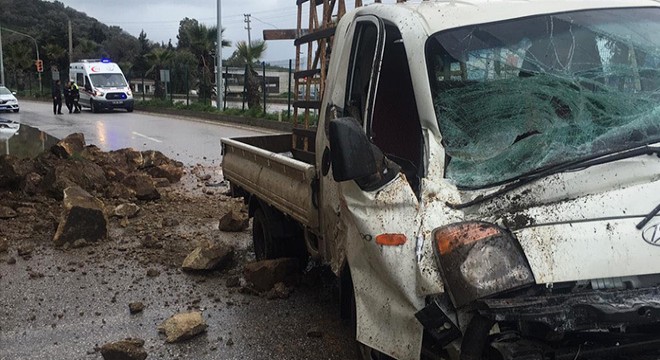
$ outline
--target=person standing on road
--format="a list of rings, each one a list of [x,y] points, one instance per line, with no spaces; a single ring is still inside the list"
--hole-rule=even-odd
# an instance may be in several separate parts
[[[74,106],[74,113],[80,113],[81,111],[81,107],[79,103],[80,95],[79,89],[76,83],[77,82],[72,82],[71,90],[73,106]]]
[[[62,114],[61,110],[62,106],[62,94],[60,86],[60,80],[56,80],[52,87],[53,109],[54,114]]]
[[[64,96],[65,104],[70,114],[73,110],[73,101],[72,86],[72,82],[68,81],[65,86],[64,89]]]

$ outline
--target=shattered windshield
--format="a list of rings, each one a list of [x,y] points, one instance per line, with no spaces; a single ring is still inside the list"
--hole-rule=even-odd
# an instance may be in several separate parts
[[[123,76],[121,74],[113,73],[107,73],[105,74],[91,74],[90,79],[95,86],[100,88],[107,87],[125,87],[127,86]]]
[[[427,45],[427,59],[436,113],[448,157],[446,176],[460,187],[477,188],[506,182],[522,175],[555,165],[599,154],[605,154],[660,141],[660,10],[656,8],[594,10],[538,16],[444,31],[432,36]]]

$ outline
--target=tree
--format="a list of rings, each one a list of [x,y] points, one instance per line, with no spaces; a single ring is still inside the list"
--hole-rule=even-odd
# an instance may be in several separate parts
[[[184,18],[180,23],[178,39],[178,50],[187,50],[195,56],[197,61],[198,72],[200,76],[198,87],[199,87],[199,96],[203,99],[209,99],[213,96],[214,78],[214,72],[215,68],[214,63],[215,49],[217,37],[217,27],[209,27],[203,24],[199,24],[195,19]],[[223,47],[231,46],[231,42],[223,40]]]
[[[147,60],[146,56],[152,51],[153,45],[147,38],[147,34],[142,30],[138,38],[138,48],[137,55],[134,61],[133,71],[142,78],[150,66]]]
[[[258,74],[254,69],[258,62],[264,54],[267,47],[265,41],[261,40],[257,40],[248,45],[247,42],[243,41],[238,42],[236,48],[236,52],[238,59],[242,60],[243,65],[246,66],[245,78],[246,80],[246,94],[248,106],[251,109],[260,107],[260,99],[259,92],[260,82],[258,78]]]
[[[162,82],[160,78],[160,70],[165,68],[170,62],[174,55],[172,51],[162,48],[158,47],[153,49],[150,53],[146,55],[146,59],[151,66],[146,72],[145,76],[153,72],[154,74],[154,79],[156,80],[154,96],[158,98],[164,99],[165,95],[163,86]]]

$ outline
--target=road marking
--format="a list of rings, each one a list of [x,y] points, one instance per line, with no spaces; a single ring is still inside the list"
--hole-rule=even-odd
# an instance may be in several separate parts
[[[149,140],[159,143],[162,143],[162,141],[148,136],[134,131],[133,130],[132,134]]]

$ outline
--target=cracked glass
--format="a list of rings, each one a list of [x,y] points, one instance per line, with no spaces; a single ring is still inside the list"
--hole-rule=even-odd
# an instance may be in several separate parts
[[[436,114],[447,155],[446,177],[462,188],[480,188],[509,182],[523,175],[563,163],[601,154],[606,154],[660,141],[660,10],[656,8],[627,8],[583,11],[530,17],[443,31],[431,37],[427,45],[427,59]]]

